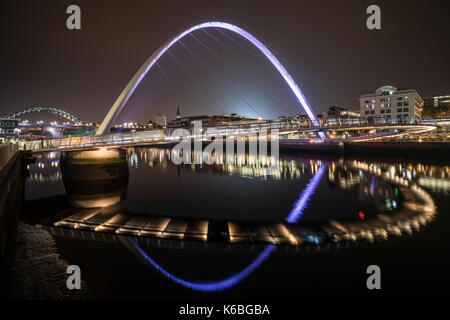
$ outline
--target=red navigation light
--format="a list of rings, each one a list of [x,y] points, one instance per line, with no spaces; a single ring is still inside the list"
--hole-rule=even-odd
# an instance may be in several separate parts
[[[358,216],[358,217],[360,220],[364,220],[365,218],[365,214],[361,211],[359,211]]]

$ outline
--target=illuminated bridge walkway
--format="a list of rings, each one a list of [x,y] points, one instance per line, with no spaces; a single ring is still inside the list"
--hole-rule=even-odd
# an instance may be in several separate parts
[[[311,126],[301,126],[297,123],[293,123],[289,121],[266,121],[256,124],[223,126],[219,127],[208,127],[202,135],[194,135],[178,136],[176,130],[157,130],[122,133],[54,139],[45,139],[21,142],[20,147],[25,150],[30,150],[34,152],[49,151],[67,151],[82,150],[100,148],[112,148],[116,147],[171,144],[176,143],[184,139],[198,139],[208,141],[213,136],[221,136],[225,138],[254,137],[263,134],[267,136],[277,130],[277,134],[282,138],[290,134],[301,133],[313,133],[346,130],[383,130],[376,134],[346,139],[355,141],[366,140],[426,132],[436,129],[436,125],[427,123],[417,124],[387,125],[383,124],[375,125],[369,125],[362,123],[343,123],[339,125]]]

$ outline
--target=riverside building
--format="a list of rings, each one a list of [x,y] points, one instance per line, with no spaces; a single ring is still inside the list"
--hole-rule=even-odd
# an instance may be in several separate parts
[[[379,119],[386,123],[413,123],[421,117],[421,109],[423,101],[418,92],[414,89],[410,88],[404,89],[400,89],[390,86],[384,86],[377,89],[375,92],[362,94],[359,98],[360,102],[360,115],[365,118],[371,123],[379,122]]]

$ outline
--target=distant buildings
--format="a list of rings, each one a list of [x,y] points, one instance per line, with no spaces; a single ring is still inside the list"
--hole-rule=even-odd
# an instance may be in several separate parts
[[[450,95],[440,95],[438,96],[427,97],[423,99],[423,116],[434,118],[450,118]]]
[[[110,133],[128,132],[132,132],[141,131],[148,129],[150,126],[152,130],[153,129],[153,125],[149,126],[150,125],[141,124],[137,122],[129,121],[131,122],[123,121],[118,124],[116,124],[110,129]],[[151,121],[148,123],[152,124]]]
[[[362,94],[359,99],[360,101],[360,116],[367,118],[369,122],[373,122],[377,118],[382,118],[390,123],[411,123],[421,116],[422,98],[415,89],[400,89],[390,86],[384,86],[377,89],[375,92],[371,93]]]
[[[159,130],[167,128],[165,127],[167,126],[163,126],[157,123],[150,120],[149,120],[147,124],[145,126],[145,130]]]
[[[164,115],[160,113],[159,113],[155,116],[154,120],[154,124],[156,124],[160,126],[161,127],[165,128],[167,125],[167,119],[166,115]]]
[[[210,121],[210,117],[206,115],[190,116],[185,117],[181,117],[181,116],[178,110],[176,119],[174,120],[169,121],[167,125],[167,128],[184,128],[191,127],[194,125],[194,121],[201,121],[203,127],[208,126],[209,126]]]
[[[330,106],[329,109],[322,114],[324,120],[325,119],[333,118],[335,119],[342,118],[346,119],[347,118],[359,118],[360,114],[359,110],[357,111],[353,111],[346,108],[334,106]]]
[[[188,127],[189,121],[189,119],[183,119],[180,117],[179,119],[175,119],[168,122],[167,124],[167,128],[181,128]]]
[[[10,118],[0,118],[0,142],[2,143],[6,141],[4,140],[9,140],[18,138],[19,136],[20,131],[18,127],[18,126],[20,119]]]
[[[231,122],[236,123],[240,121],[253,121],[251,120],[258,121],[255,119],[251,119],[247,117],[238,115],[233,113],[231,114],[209,116],[205,115],[190,116],[186,116],[182,117],[178,106],[177,112],[176,119],[172,120],[167,123],[167,128],[186,128],[193,127],[195,121],[201,121],[203,127],[216,126],[227,125],[231,123]]]
[[[233,123],[243,121],[257,121],[257,119],[252,119],[244,116],[240,116],[234,113],[231,114],[219,115],[212,116],[210,121],[210,125],[213,126],[227,125],[233,122]]]
[[[450,109],[450,95],[440,95],[442,96],[437,96],[427,97],[423,98],[423,106],[425,107],[429,107],[446,109]]]

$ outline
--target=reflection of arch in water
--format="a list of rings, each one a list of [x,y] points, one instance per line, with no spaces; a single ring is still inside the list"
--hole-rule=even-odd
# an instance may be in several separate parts
[[[275,245],[267,245],[263,251],[246,267],[241,271],[231,275],[224,279],[215,281],[199,282],[187,281],[174,275],[163,268],[159,264],[149,257],[131,237],[126,237],[127,242],[123,241],[127,248],[138,254],[139,257],[143,259],[146,264],[150,265],[160,272],[169,279],[187,288],[198,291],[209,292],[213,292],[222,291],[230,288],[242,281],[265,261],[275,249]],[[316,189],[320,180],[324,173],[325,167],[321,165],[304,190],[295,204],[293,209],[286,220],[290,223],[295,222],[299,219],[310,198]]]
[[[187,281],[174,275],[163,268],[147,255],[134,240],[128,237],[127,240],[131,246],[132,251],[136,251],[142,257],[146,264],[150,265],[160,272],[165,276],[171,280],[187,288],[192,289],[197,291],[210,292],[222,291],[230,288],[239,283],[255,270],[259,265],[267,259],[277,246],[271,245],[266,246],[262,253],[261,253],[246,267],[243,270],[231,275],[224,279],[215,281],[209,281],[199,282]],[[130,246],[126,244],[127,247],[131,247]]]
[[[434,202],[431,197],[422,189],[414,185],[409,185],[406,180],[398,176],[392,177],[383,176],[378,168],[372,168],[362,163],[354,162],[353,167],[373,173],[387,181],[400,187],[404,195],[407,199],[402,203],[405,209],[398,212],[395,218],[385,214],[380,214],[376,217],[366,221],[366,224],[351,221],[347,222],[333,222],[328,225],[321,226],[327,232],[333,235],[331,240],[335,242],[344,241],[348,241],[367,240],[371,242],[374,238],[381,239],[387,239],[388,234],[401,235],[402,231],[409,233],[432,220],[436,212]],[[171,280],[192,290],[209,292],[222,291],[230,288],[242,281],[263,262],[264,262],[275,249],[275,245],[269,245],[257,257],[251,264],[241,271],[222,280],[206,282],[195,282],[187,281],[175,276],[160,266],[153,260],[130,238],[128,238],[129,242],[128,247],[148,264],[155,268]],[[293,209],[287,218],[288,222],[296,222],[300,217],[312,194],[317,187],[325,168],[321,166],[306,187],[295,204]]]
[[[297,222],[302,215],[304,210],[305,209],[310,198],[315,191],[325,171],[325,166],[320,166],[315,174],[301,194],[290,213],[286,219],[287,223],[293,223]]]
[[[298,86],[281,63],[265,45],[246,31],[234,25],[222,22],[207,22],[192,27],[164,43],[164,44],[149,57],[132,78],[112,106],[95,135],[102,135],[106,133],[119,114],[131,95],[147,73],[165,52],[182,38],[196,30],[208,28],[219,28],[228,30],[238,34],[255,46],[272,64],[280,74],[293,92],[315,127],[319,125],[319,121],[316,115]],[[322,138],[326,137],[321,131]]]

